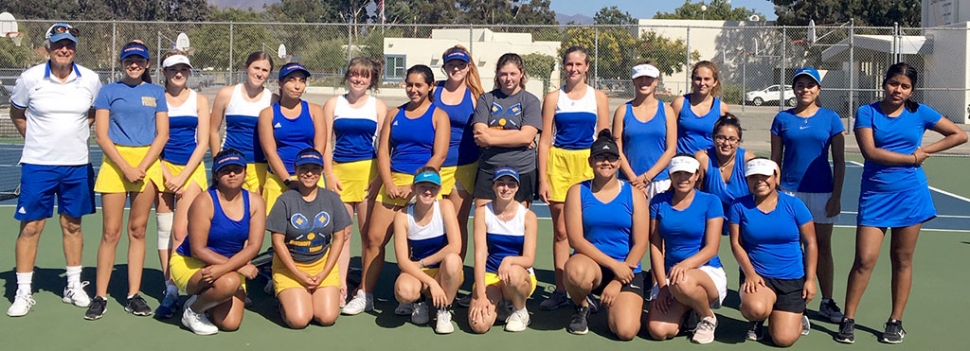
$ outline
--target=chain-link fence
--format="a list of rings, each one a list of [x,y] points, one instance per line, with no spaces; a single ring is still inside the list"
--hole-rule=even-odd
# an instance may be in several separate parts
[[[152,51],[153,70],[161,54],[173,48],[179,33],[186,33],[192,43],[188,50],[195,70],[189,84],[196,89],[241,82],[245,58],[253,51],[271,52],[277,68],[284,61],[300,61],[314,74],[309,83],[325,96],[340,90],[343,66],[355,55],[384,59],[383,93],[403,100],[404,92],[398,93],[406,68],[421,63],[440,70],[442,53],[454,44],[469,48],[486,89],[491,89],[497,58],[508,51],[523,54],[530,82],[528,90],[539,96],[560,85],[560,54],[571,45],[587,47],[591,55],[590,83],[612,97],[611,108],[634,95],[629,74],[631,67],[648,59],[663,72],[657,94],[666,101],[690,91],[689,67],[701,60],[713,60],[721,69],[721,97],[744,117],[757,113],[773,115],[774,108],[748,107],[754,105],[776,105],[779,110],[794,102],[789,76],[799,67],[812,66],[823,72],[821,103],[849,120],[857,106],[880,99],[882,77],[889,64],[906,60],[921,73],[915,97],[963,124],[970,102],[967,86],[970,68],[967,28],[916,29],[892,27],[861,27],[848,23],[829,26],[781,27],[762,22],[732,22],[641,20],[638,25],[482,26],[263,23],[73,22],[81,32],[76,61],[98,72],[106,83],[119,78],[118,50],[132,39],[141,39]],[[44,33],[53,21],[20,20],[19,26],[24,35],[21,46],[0,37],[0,82],[9,89],[23,69],[45,61]],[[0,138],[13,141],[17,135],[8,119],[0,119]],[[768,134],[756,136],[767,143]],[[0,100],[8,100],[0,88]]]

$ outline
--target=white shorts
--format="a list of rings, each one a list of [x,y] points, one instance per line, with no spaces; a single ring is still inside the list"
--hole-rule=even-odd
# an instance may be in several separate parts
[[[793,196],[801,200],[807,207],[810,211],[813,217],[813,221],[817,224],[834,224],[838,219],[838,215],[831,217],[827,217],[826,209],[826,205],[833,193],[811,193],[791,191],[783,189],[781,191],[786,194]]]
[[[726,274],[723,268],[705,265],[698,268],[710,277],[718,291],[719,296],[717,300],[711,303],[711,308],[716,309],[720,308],[727,294],[727,279]],[[650,293],[651,300],[655,299],[659,293],[659,286],[655,284]],[[668,285],[669,283],[669,279],[667,279]]]

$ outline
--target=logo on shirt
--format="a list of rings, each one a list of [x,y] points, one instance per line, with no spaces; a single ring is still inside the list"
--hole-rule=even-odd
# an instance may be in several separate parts
[[[291,216],[290,223],[294,228],[304,233],[293,239],[287,241],[287,245],[299,252],[309,254],[316,253],[323,249],[329,240],[329,236],[320,232],[320,229],[324,229],[330,223],[331,217],[328,212],[322,211],[315,215],[312,222],[302,214],[298,213]]]
[[[518,118],[511,118],[520,116],[522,112],[521,103],[517,103],[506,109],[496,102],[493,102],[491,108],[491,113],[493,118],[490,124],[490,129],[505,130],[517,130],[521,127],[514,121]]]
[[[281,124],[278,122],[274,125],[274,129],[282,128]]]
[[[24,207],[20,207],[18,210],[18,213],[21,214],[25,214],[27,213]]]
[[[799,130],[804,130],[810,128],[810,125],[801,125],[803,126],[799,126]]]
[[[392,124],[392,126],[398,126],[398,122],[396,119]]]
[[[148,107],[155,107],[157,106],[156,99],[153,97],[143,97],[141,98],[142,102],[142,105]]]

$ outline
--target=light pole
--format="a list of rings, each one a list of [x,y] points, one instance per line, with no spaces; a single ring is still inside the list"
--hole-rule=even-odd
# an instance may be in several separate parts
[[[702,20],[706,20],[706,15],[707,5],[702,3],[701,7],[700,7],[702,14]]]

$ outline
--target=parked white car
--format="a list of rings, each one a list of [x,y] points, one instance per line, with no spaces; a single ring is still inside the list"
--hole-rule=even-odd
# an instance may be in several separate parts
[[[761,106],[767,103],[772,103],[777,104],[779,100],[779,96],[781,95],[779,85],[772,85],[762,90],[752,91],[745,93],[745,101],[757,106]],[[796,101],[795,99],[795,95],[791,86],[785,85],[784,88],[784,96],[782,99],[786,104],[788,106],[795,106]]]

